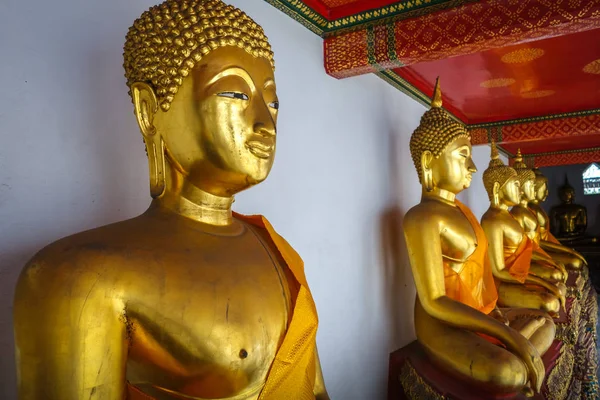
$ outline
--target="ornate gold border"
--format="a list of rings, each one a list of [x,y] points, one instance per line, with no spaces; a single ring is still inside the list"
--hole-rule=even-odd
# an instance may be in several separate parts
[[[375,24],[379,25],[403,19],[412,18],[454,7],[479,0],[406,0],[368,11],[330,21],[306,5],[300,0],[264,0],[307,27],[312,31],[322,37],[334,36],[354,30],[365,29]]]
[[[405,362],[401,369],[399,380],[407,398],[411,400],[419,400],[423,399],[432,400],[446,400],[447,398],[436,391],[418,374],[408,359]]]

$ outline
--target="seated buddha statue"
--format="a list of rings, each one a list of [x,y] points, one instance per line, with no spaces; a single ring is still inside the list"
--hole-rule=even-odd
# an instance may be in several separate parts
[[[535,254],[541,255],[554,261],[557,268],[579,270],[585,265],[585,260],[581,255],[572,253],[565,252],[565,247],[561,245],[557,245],[549,241],[542,240],[540,227],[537,214],[529,208],[529,203],[536,199],[536,195],[535,186],[536,176],[533,170],[528,167],[523,161],[522,155],[519,149],[512,165],[517,172],[521,187],[521,201],[511,209],[511,213],[523,228],[525,232],[533,241]],[[546,251],[554,251],[551,255]]]
[[[262,28],[241,11],[218,0],[169,0],[144,12],[128,31],[124,52],[126,76],[138,124],[147,149],[152,203],[145,213],[132,219],[80,233],[54,242],[35,255],[20,274],[14,301],[14,322],[20,400],[224,399],[235,400],[327,399],[316,348],[317,313],[304,275],[302,260],[262,216],[247,217],[231,212],[235,194],[267,179],[275,156],[278,103],[274,74],[273,54]]]
[[[476,168],[472,160],[470,135],[464,126],[452,119],[442,107],[441,90],[437,81],[431,108],[425,113],[410,140],[410,150],[422,188],[422,201],[409,210],[404,218],[403,227],[411,267],[417,291],[415,306],[415,326],[418,341],[433,362],[451,375],[460,377],[465,384],[487,393],[514,393],[522,391],[527,394],[540,390],[545,373],[541,358],[554,340],[555,326],[550,316],[541,310],[519,309],[499,309],[496,305],[498,296],[487,253],[488,246],[485,234],[473,213],[455,198],[458,193],[469,187]]]
[[[526,235],[521,226],[509,212],[509,208],[519,203],[521,196],[517,172],[512,168],[503,164],[499,157],[495,143],[492,143],[492,155],[489,167],[483,172],[483,181],[490,200],[490,207],[482,217],[481,223],[489,244],[489,254],[492,271],[497,283],[499,297],[498,302],[501,306],[534,308],[543,310],[554,316],[558,316],[561,304],[565,304],[566,287],[562,283],[565,279],[563,272],[550,265],[545,257],[533,251],[533,241]]]
[[[541,205],[548,198],[548,180],[539,169],[534,168],[535,178],[535,198],[528,203],[529,209],[537,216],[538,226],[540,237],[540,245],[553,257],[558,256],[558,260],[561,256],[580,259],[586,266],[587,262],[581,254],[570,247],[562,245],[560,241],[551,233],[551,226],[550,219],[548,215]],[[582,240],[575,241],[571,244],[577,244],[581,242],[595,242],[594,238],[582,238]],[[569,265],[569,260],[566,260],[566,264]]]
[[[566,179],[564,185],[559,188],[558,193],[562,204],[552,207],[550,214],[551,224],[552,229],[555,236],[559,241],[568,244],[583,244],[595,242],[591,237],[586,236],[587,222],[587,210],[584,206],[574,203],[575,197],[575,190]]]

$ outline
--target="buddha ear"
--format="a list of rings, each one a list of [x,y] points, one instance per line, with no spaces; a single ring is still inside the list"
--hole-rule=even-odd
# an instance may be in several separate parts
[[[493,189],[493,198],[492,200],[495,206],[499,206],[500,204],[500,186],[499,182],[494,182]]]
[[[134,105],[134,110],[138,124],[143,135],[148,157],[149,167],[150,189],[153,198],[159,198],[164,192],[166,187],[165,176],[165,147],[161,135],[157,135],[156,129],[153,123],[154,114],[158,111],[158,103],[153,89],[146,83],[137,82],[130,86]]]
[[[154,116],[158,110],[158,102],[154,91],[147,83],[139,82],[134,82],[130,88],[134,106],[134,112],[141,132],[145,139],[146,139],[152,136],[156,133],[156,129],[153,124],[153,120]]]
[[[431,168],[431,163],[433,160],[433,154],[428,149],[422,153],[421,158],[422,183],[428,193],[434,189],[433,172]]]

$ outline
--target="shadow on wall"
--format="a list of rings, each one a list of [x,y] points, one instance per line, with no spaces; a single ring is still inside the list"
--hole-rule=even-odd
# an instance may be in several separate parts
[[[407,210],[401,204],[400,193],[405,193],[407,173],[406,166],[402,169],[401,161],[411,161],[407,146],[400,146],[400,132],[389,132],[389,186],[393,201],[389,207],[380,215],[380,238],[383,269],[382,273],[385,278],[383,298],[388,318],[389,342],[388,347],[390,352],[406,345],[415,338],[413,317],[414,313],[415,292],[413,279],[408,258],[408,254],[403,232],[403,218]]]
[[[16,377],[12,315],[14,291],[16,283],[22,267],[33,254],[40,249],[33,244],[16,249],[11,252],[3,252],[0,256],[0,282],[2,282],[2,286],[0,290],[0,303],[3,307],[0,311],[0,347],[4,350],[0,359],[0,398],[5,399],[11,399],[16,398]]]

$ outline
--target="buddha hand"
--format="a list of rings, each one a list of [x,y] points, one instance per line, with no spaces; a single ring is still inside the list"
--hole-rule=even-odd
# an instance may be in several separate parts
[[[545,368],[541,358],[537,350],[523,335],[516,331],[511,329],[510,332],[512,343],[506,343],[507,347],[525,363],[528,371],[528,377],[531,385],[538,394],[541,390],[541,387],[543,383],[545,375]]]

